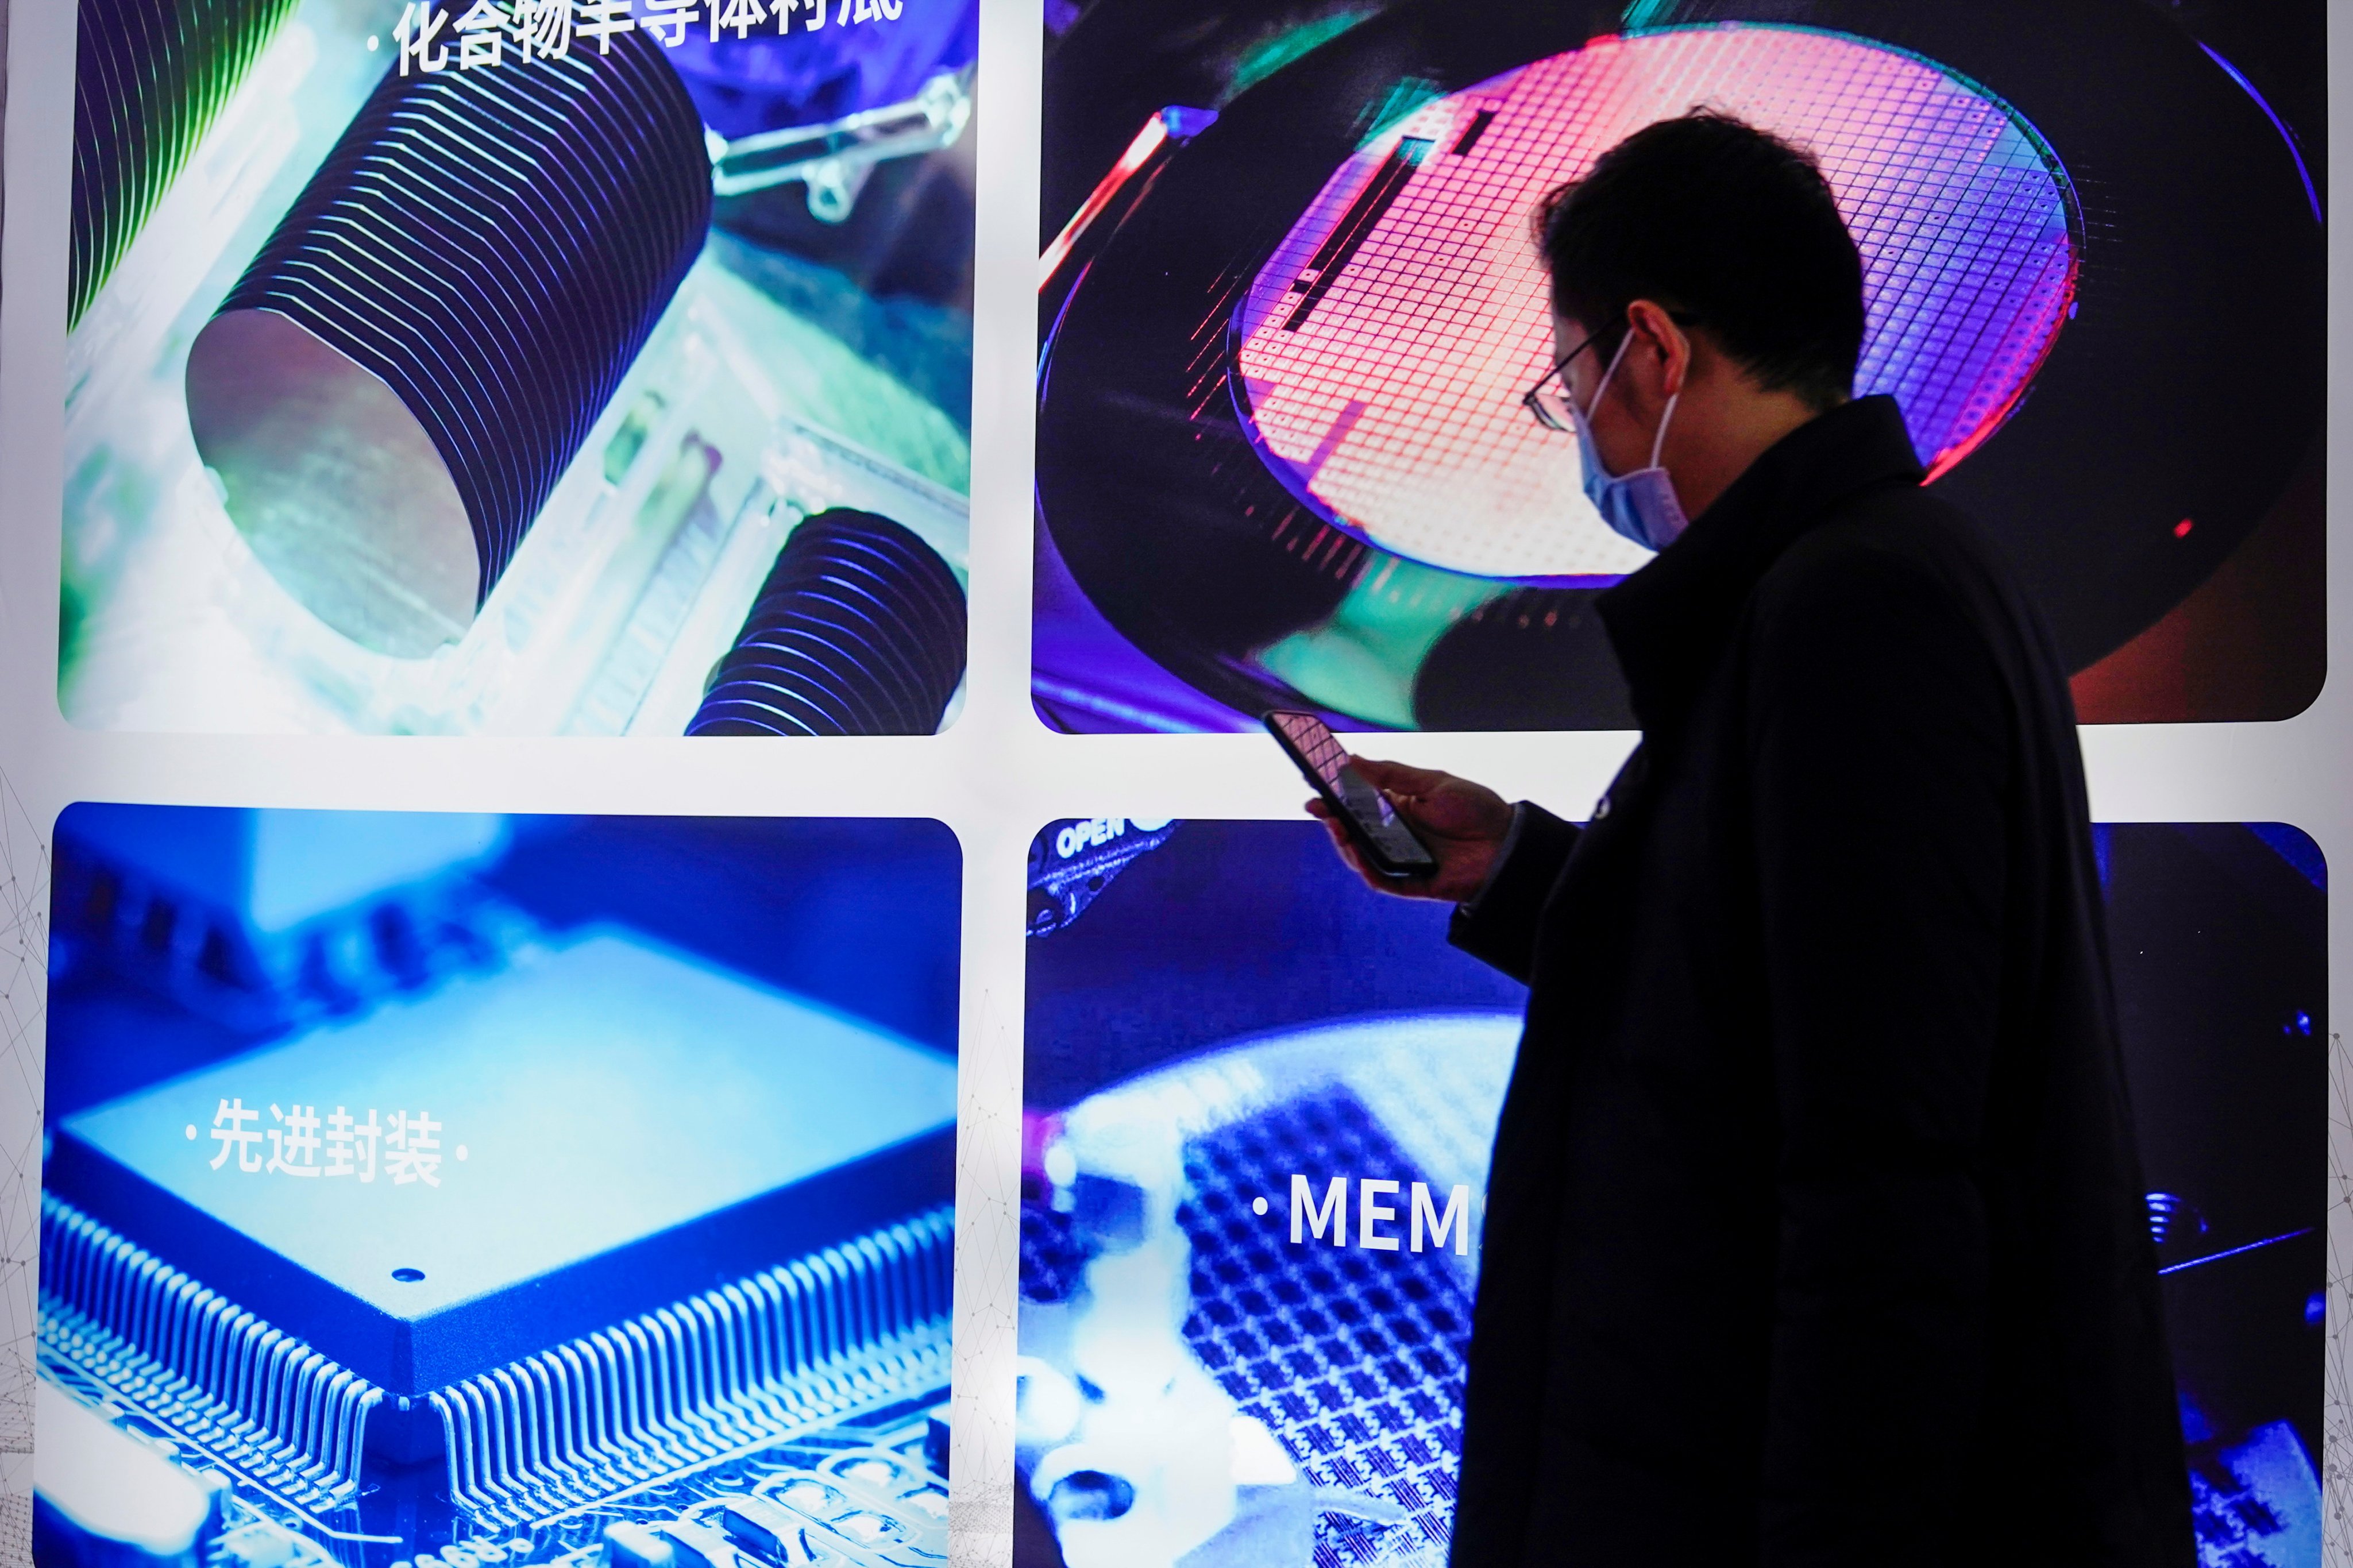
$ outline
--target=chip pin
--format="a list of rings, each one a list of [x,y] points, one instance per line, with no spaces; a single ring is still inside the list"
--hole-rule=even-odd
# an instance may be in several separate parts
[[[86,1347],[75,1361],[101,1370],[111,1390],[129,1406],[173,1414],[174,1423],[233,1461],[272,1476],[301,1507],[339,1508],[356,1492],[365,1421],[383,1392],[307,1345],[265,1324],[54,1195],[44,1194],[42,1221],[45,1308],[37,1332],[46,1350]]]
[[[944,1360],[953,1226],[944,1210],[669,1306],[427,1395],[444,1427],[453,1498],[480,1524],[520,1523],[596,1495],[617,1479],[642,1480],[696,1465],[872,1396],[881,1378],[936,1378]],[[869,1375],[852,1385],[839,1376],[849,1358],[869,1362]],[[911,1354],[902,1361],[873,1364],[871,1352],[903,1343]],[[541,1435],[527,1452],[510,1447],[524,1433]],[[746,1353],[765,1344],[774,1354]]]

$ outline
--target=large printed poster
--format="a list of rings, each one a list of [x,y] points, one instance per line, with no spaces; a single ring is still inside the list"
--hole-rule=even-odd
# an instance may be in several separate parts
[[[0,1568],[26,1544],[35,1568],[1446,1568],[1494,1134],[1527,993],[1448,944],[1443,908],[1374,895],[1338,861],[1262,720],[1279,710],[1579,818],[1626,758],[1635,721],[1597,603],[1651,560],[1586,500],[1577,445],[1523,401],[1556,361],[1532,216],[1621,137],[1698,108],[1746,117],[1817,156],[1863,259],[1869,318],[1857,392],[1892,395],[1927,477],[2009,559],[2064,658],[2079,718],[2135,1118],[2204,1568],[2324,1568],[2353,1537],[2327,1477],[2353,1440],[2351,1276],[2353,1097],[2336,1077],[2327,859],[2353,824],[2353,732],[2331,690],[2327,526],[2329,6],[2304,0],[25,0],[0,8],[9,137],[0,205]]]
[[[1444,1563],[1457,1485],[1464,1362],[1480,1252],[1486,1163],[1526,993],[1446,943],[1443,907],[1376,898],[1342,868],[1315,824],[1106,819],[1052,825],[1032,847],[1017,1442],[1025,1533],[1017,1529],[1016,1568],[1290,1568]],[[2311,840],[2294,827],[2263,824],[2096,827],[2131,1095],[2179,1385],[2202,1568],[2319,1568],[2327,1103],[2325,865]]]
[[[2323,273],[2317,6],[2260,36],[2270,90],[2309,79],[2297,126],[2208,34],[2237,47],[2225,7],[2016,0],[1647,0],[1620,9],[1527,4],[1482,7],[1475,26],[1445,0],[1206,12],[1149,0],[1049,9],[1038,392],[1034,702],[1047,724],[1068,731],[1232,730],[1272,707],[1317,709],[1340,727],[1458,730],[1632,728],[1594,597],[1651,557],[1610,531],[1580,495],[1576,440],[1535,423],[1520,401],[1553,363],[1547,294],[1529,226],[1539,198],[1644,123],[1708,107],[1788,136],[1819,157],[1863,256],[1870,317],[1856,392],[1894,394],[1931,482],[2006,548],[2060,642],[2087,721],[2286,718],[2309,703],[2323,680],[2320,540]],[[2257,299],[2284,323],[2268,332],[2246,315]]]
[[[558,817],[242,810],[77,804],[59,823],[42,1208],[37,1415],[44,1468],[34,1554],[47,1568],[139,1550],[141,1561],[338,1568],[555,1563],[651,1568],[749,1563],[944,1564],[956,1089],[958,849],[939,823],[888,820]]]
[[[89,0],[79,8],[58,701],[72,723],[101,729],[601,735],[933,733],[954,717],[965,660],[976,0]]]

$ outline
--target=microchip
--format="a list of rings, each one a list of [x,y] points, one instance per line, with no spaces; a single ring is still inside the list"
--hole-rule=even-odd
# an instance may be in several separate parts
[[[951,1059],[865,1023],[607,928],[522,954],[500,973],[454,980],[431,994],[237,1056],[68,1118],[58,1131],[47,1173],[52,1191],[173,1265],[393,1395],[413,1397],[863,1233],[952,1198],[956,1068]]]

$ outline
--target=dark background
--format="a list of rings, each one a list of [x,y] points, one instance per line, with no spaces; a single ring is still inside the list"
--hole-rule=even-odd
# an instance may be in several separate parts
[[[1024,1098],[1033,1107],[1061,1108],[1103,1086],[1237,1037],[1360,1014],[1455,1008],[1519,1010],[1525,988],[1445,944],[1448,907],[1373,896],[1336,860],[1321,828],[1309,822],[1187,821],[1164,847],[1135,858],[1064,931],[1030,941],[1028,968]]]
[[[1350,16],[1378,14],[1390,0],[1047,0],[1040,244],[1050,240],[1151,114],[1170,104],[1216,108],[1229,98],[1237,74],[1259,67]],[[2295,134],[2316,185],[2326,192],[2326,8],[2274,0],[2142,0],[2239,68]],[[1613,31],[1641,5],[1620,6],[1583,0],[1594,33]]]

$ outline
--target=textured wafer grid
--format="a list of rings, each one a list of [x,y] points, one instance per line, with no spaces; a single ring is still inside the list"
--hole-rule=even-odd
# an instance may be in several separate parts
[[[2076,278],[2069,190],[2051,152],[2012,110],[1928,61],[1847,37],[1798,28],[1742,26],[1673,30],[1596,41],[1426,104],[1367,144],[1332,178],[1259,275],[1236,317],[1241,384],[1255,437],[1285,482],[1366,540],[1414,559],[1481,575],[1547,580],[1609,579],[1640,565],[1649,553],[1612,535],[1581,498],[1575,442],[1535,424],[1519,402],[1553,354],[1545,279],[1527,227],[1537,201],[1641,126],[1703,106],[1725,110],[1797,141],[1820,157],[1865,258],[1870,325],[1856,390],[1895,395],[1924,459],[1947,468],[1992,432],[2021,395],[2067,316]]]
[[[1377,1253],[1289,1243],[1287,1196],[1291,1174],[1373,1176],[1410,1183],[1419,1173],[1351,1093],[1334,1088],[1196,1138],[1186,1151],[1191,1197],[1178,1214],[1194,1250],[1187,1342],[1234,1399],[1277,1435],[1311,1482],[1387,1498],[1409,1510],[1409,1521],[1386,1527],[1328,1513],[1317,1524],[1316,1568],[1377,1563],[1442,1562],[1457,1486],[1464,1352],[1470,1327],[1470,1301],[1444,1253]],[[1254,1216],[1250,1199],[1267,1196],[1269,1213]]]
[[[1319,721],[1304,716],[1283,712],[1269,716],[1285,736],[1300,752],[1306,764],[1325,785],[1337,788],[1341,769],[1350,759],[1343,744]]]

